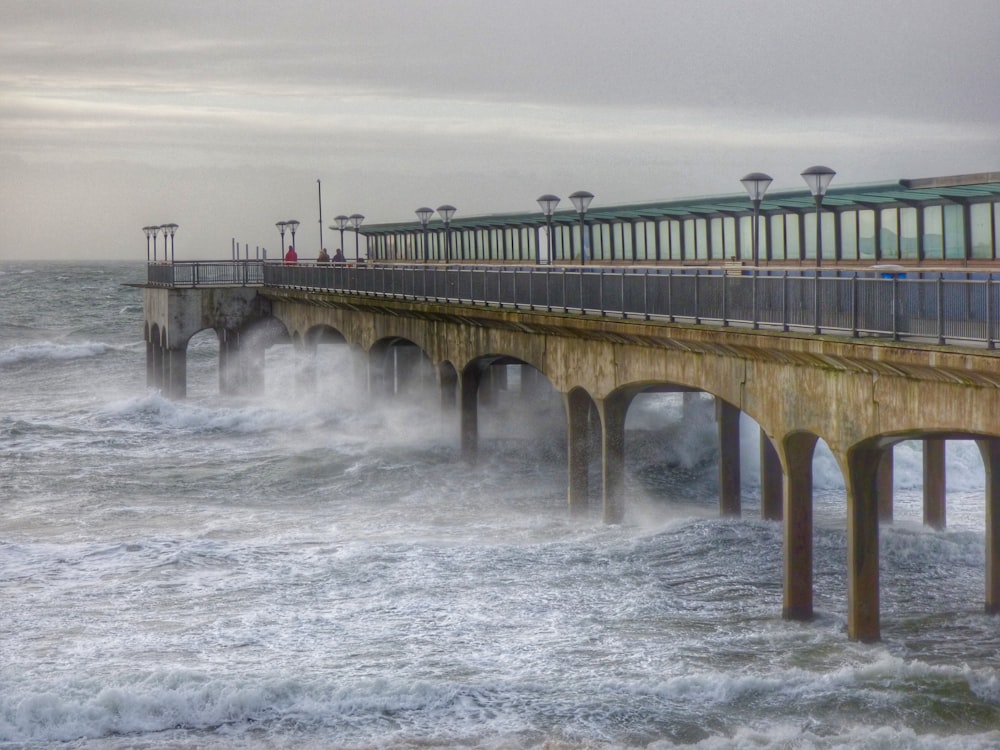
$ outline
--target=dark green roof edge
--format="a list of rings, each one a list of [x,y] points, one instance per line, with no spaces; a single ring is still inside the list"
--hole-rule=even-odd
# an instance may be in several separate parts
[[[914,203],[961,200],[1000,195],[1000,172],[988,172],[974,175],[957,176],[830,187],[824,199],[824,206],[832,208],[907,205]],[[745,193],[725,195],[705,196],[657,202],[620,204],[608,206],[592,206],[586,215],[589,219],[602,222],[664,218],[701,218],[712,215],[748,214],[753,210]],[[450,225],[455,229],[539,226],[546,222],[540,211],[490,214],[453,218]],[[769,192],[761,203],[761,211],[813,211],[814,199],[805,188]],[[361,233],[370,235],[404,232],[421,232],[423,228],[419,221],[410,221],[370,224],[361,228]],[[553,213],[553,221],[562,224],[578,221],[578,214],[570,208]],[[443,223],[436,218],[427,227],[435,231],[443,228]]]

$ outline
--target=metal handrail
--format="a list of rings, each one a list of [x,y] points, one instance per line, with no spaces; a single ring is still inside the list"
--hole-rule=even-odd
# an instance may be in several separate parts
[[[198,261],[148,265],[148,285],[169,287],[256,286],[524,310],[544,310],[579,315],[819,333],[995,348],[998,338],[996,311],[1000,310],[1000,287],[991,273],[915,272],[918,277],[878,269],[854,271],[775,270],[632,267],[628,268],[524,266],[281,263],[277,261]]]

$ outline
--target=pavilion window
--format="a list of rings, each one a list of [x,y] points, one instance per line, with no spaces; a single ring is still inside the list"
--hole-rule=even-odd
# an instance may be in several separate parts
[[[899,217],[898,208],[881,209],[880,214],[881,227],[879,233],[879,258],[884,259],[898,259],[900,250]]]
[[[683,229],[682,222],[678,220],[670,220],[670,258],[677,261],[685,261],[685,254],[683,240]]]
[[[993,204],[987,203],[975,203],[970,206],[970,226],[972,242],[971,257],[975,259],[990,259],[994,257],[993,248]]]
[[[950,204],[943,207],[944,245],[945,258],[965,260],[966,256],[966,245],[964,211],[962,205]]]
[[[721,260],[725,258],[725,252],[723,234],[723,222],[722,217],[714,217],[709,221],[710,235],[710,247],[711,257],[717,260]]]
[[[797,260],[801,259],[801,248],[800,239],[801,233],[800,218],[798,214],[790,213],[784,215],[785,257],[791,260]]]
[[[839,215],[840,221],[840,228],[841,258],[845,260],[856,260],[858,257],[858,219],[857,212],[853,211],[844,211]]]
[[[922,258],[938,260],[943,258],[944,240],[942,210],[942,206],[937,205],[923,207]]]
[[[760,260],[766,260],[770,259],[781,260],[786,259],[785,236],[785,216],[781,214],[777,214],[766,218],[770,225],[769,240],[768,245],[760,245]]]
[[[642,238],[641,245],[641,254],[638,256],[646,260],[657,259],[657,233],[658,229],[657,222],[647,220],[643,222],[640,227],[641,231],[640,234]]]
[[[731,216],[723,217],[723,259],[727,260],[737,255],[738,251],[737,247],[736,232],[736,218]]]
[[[906,207],[899,209],[900,247],[900,257],[903,259],[915,259],[919,258],[917,209],[913,207]]]
[[[810,212],[803,216],[805,247],[804,259],[811,260],[816,260],[816,213]]]
[[[858,212],[858,244],[859,256],[861,259],[872,260],[876,259],[876,226],[875,228],[876,219],[875,210],[866,209]]]
[[[739,216],[739,260],[746,261],[752,261],[753,249],[753,221],[752,216]],[[732,255],[738,255],[735,251]]]

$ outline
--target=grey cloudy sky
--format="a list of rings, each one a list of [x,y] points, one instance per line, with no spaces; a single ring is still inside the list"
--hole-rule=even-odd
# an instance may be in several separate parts
[[[773,189],[802,187],[799,171],[817,162],[837,169],[837,183],[849,184],[1000,169],[1000,3],[996,0],[718,1],[644,0],[284,0],[0,0],[0,258],[144,258],[143,225],[178,222],[177,258],[228,258],[232,239],[278,252],[277,220],[299,218],[299,251],[308,258],[319,248],[317,179],[322,180],[324,226],[338,213],[363,213],[369,222],[410,221],[417,206],[453,203],[462,215],[535,209],[537,195],[586,189],[596,194],[594,206],[742,191],[737,179],[749,171],[766,171],[775,178]],[[340,239],[326,228],[323,242],[332,250]]]

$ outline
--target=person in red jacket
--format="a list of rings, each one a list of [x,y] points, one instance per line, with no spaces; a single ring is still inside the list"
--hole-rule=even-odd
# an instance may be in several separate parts
[[[297,254],[293,246],[290,245],[284,259],[285,264],[293,264],[297,262]]]

